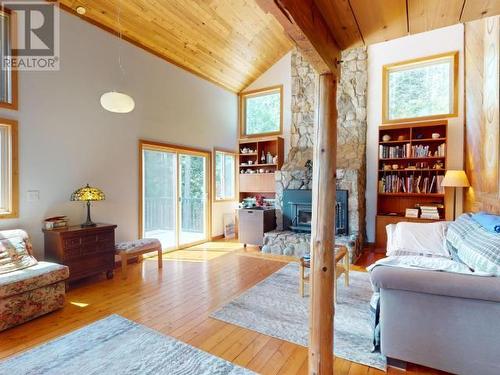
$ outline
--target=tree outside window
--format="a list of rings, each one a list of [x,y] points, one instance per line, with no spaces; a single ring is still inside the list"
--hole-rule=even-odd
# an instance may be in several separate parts
[[[214,170],[215,174],[214,178],[215,186],[214,192],[215,192],[215,201],[236,200],[236,154],[234,153],[217,150],[215,150],[215,166]]]
[[[384,77],[383,94],[383,123],[389,123],[457,116],[457,85],[458,63],[458,52],[454,52],[385,66],[383,72]]]
[[[249,92],[241,93],[241,106],[240,110],[241,116],[241,137],[247,137],[280,134],[282,130],[282,94],[283,90],[282,86],[268,88]]]

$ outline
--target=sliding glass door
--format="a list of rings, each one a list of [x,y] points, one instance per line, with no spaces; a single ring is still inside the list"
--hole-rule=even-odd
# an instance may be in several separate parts
[[[143,197],[143,232],[142,234],[144,238],[156,238],[161,241],[163,249],[173,249],[177,248],[177,235],[176,231],[177,223],[177,200],[176,196],[177,186],[177,154],[173,152],[147,149],[143,149],[143,188],[144,192]]]
[[[209,237],[208,219],[209,215],[209,172],[210,154],[202,151],[180,149],[170,146],[141,142],[141,195],[140,230],[142,237],[160,239],[164,250],[172,250],[207,241]]]

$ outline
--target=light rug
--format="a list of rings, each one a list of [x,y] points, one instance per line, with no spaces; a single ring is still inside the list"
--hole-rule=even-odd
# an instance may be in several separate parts
[[[299,294],[299,268],[297,263],[290,263],[215,312],[211,316],[218,319],[268,335],[304,346],[308,346],[308,336],[309,296],[302,298]],[[345,288],[343,277],[338,279],[338,300],[335,311],[334,352],[336,356],[355,362],[384,370],[386,369],[386,358],[379,353],[371,353],[373,334],[372,321],[369,302],[373,292],[367,272],[350,271],[350,286]]]
[[[91,375],[116,374],[125,375],[139,374],[144,375],[174,374],[179,375],[216,374],[220,375],[231,374],[253,374],[253,372],[242,368],[153,330],[117,315],[113,315],[0,363],[0,374],[19,375],[34,374],[55,375],[80,374]]]

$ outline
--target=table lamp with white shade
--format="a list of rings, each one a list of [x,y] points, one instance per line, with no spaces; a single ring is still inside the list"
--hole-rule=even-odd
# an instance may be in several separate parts
[[[469,180],[468,180],[467,176],[463,170],[448,170],[445,175],[444,179],[442,180],[441,187],[453,187],[453,220],[455,220],[456,210],[456,189],[470,186]]]

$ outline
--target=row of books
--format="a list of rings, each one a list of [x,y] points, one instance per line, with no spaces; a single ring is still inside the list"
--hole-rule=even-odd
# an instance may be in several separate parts
[[[436,150],[432,152],[429,145],[417,145],[413,146],[409,143],[403,145],[393,146],[379,145],[379,158],[383,159],[392,158],[390,159],[400,158],[404,158],[435,157],[445,157],[446,149],[446,144],[444,143],[438,146]]]
[[[444,187],[440,186],[444,176],[442,175],[426,176],[418,175],[400,176],[396,174],[389,174],[391,175],[386,175],[379,180],[378,187],[378,191],[381,193],[425,193],[423,194],[432,193],[437,193],[441,194],[444,193]]]
[[[446,148],[446,144],[444,143],[437,147],[437,150],[433,153],[430,149],[429,145],[423,146],[425,145],[420,145],[412,146],[411,154],[412,156],[410,157],[430,157],[434,156],[439,157],[445,157]]]
[[[409,142],[408,144],[395,146],[391,146],[381,145],[379,147],[379,158],[405,158],[410,157],[411,153],[411,146]]]

